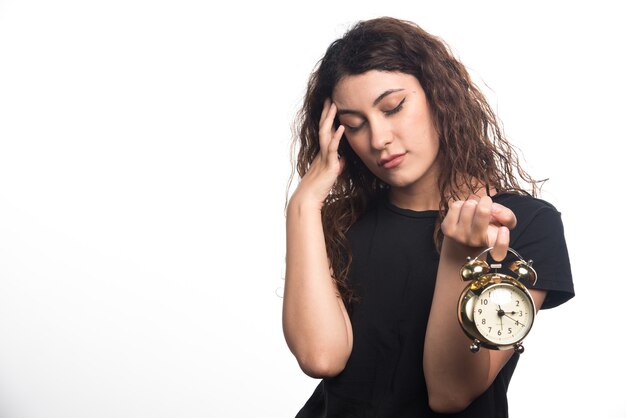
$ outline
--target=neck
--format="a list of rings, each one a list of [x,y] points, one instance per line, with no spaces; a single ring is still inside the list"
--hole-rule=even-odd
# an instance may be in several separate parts
[[[435,189],[432,189],[426,192],[410,190],[399,188],[392,188],[389,192],[389,201],[395,206],[416,211],[439,210],[440,197],[439,190]]]

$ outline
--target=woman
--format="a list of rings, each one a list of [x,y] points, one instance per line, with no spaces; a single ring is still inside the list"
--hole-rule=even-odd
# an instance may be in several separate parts
[[[493,259],[502,260],[510,246],[533,261],[540,279],[531,294],[538,309],[556,306],[574,295],[560,215],[552,205],[536,198],[537,184],[519,166],[516,155],[499,128],[494,114],[462,65],[451,54],[445,44],[412,23],[385,17],[359,23],[331,45],[311,77],[299,119],[297,170],[302,179],[287,206],[287,264],[282,323],[286,340],[305,374],[324,379],[298,416],[349,417],[425,417],[454,412],[458,416],[502,417],[507,415],[506,390],[519,355],[510,350],[468,351],[469,340],[458,323],[456,310],[459,296],[466,284],[459,280],[459,269],[468,256],[474,256],[490,246]],[[523,180],[529,185],[527,193],[518,182]]]

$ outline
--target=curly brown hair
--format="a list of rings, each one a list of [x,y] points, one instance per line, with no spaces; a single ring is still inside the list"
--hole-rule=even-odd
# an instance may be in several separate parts
[[[490,195],[506,191],[537,195],[539,182],[534,180],[521,168],[514,148],[505,138],[498,120],[483,94],[473,82],[464,66],[454,57],[446,43],[425,31],[413,22],[385,17],[359,22],[330,45],[310,77],[303,103],[294,124],[293,153],[297,150],[296,168],[300,178],[306,174],[319,150],[318,131],[324,100],[331,96],[336,85],[343,77],[360,74],[373,70],[405,73],[415,76],[424,90],[431,110],[433,122],[440,141],[438,160],[439,173],[438,182],[440,193],[439,221],[434,238],[438,250],[443,239],[439,226],[448,210],[448,202],[452,199],[464,199],[484,187]],[[322,210],[322,220],[328,256],[338,290],[346,304],[353,302],[355,296],[347,283],[347,277],[352,258],[346,234],[348,229],[366,209],[371,201],[389,188],[369,171],[353,151],[344,137],[338,151],[346,160],[345,167],[325,201]],[[519,181],[528,183],[528,191],[521,187]]]

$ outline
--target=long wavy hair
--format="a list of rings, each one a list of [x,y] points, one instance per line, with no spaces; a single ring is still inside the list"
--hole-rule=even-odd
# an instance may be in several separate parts
[[[537,195],[539,182],[534,180],[521,168],[514,148],[507,141],[497,118],[484,96],[473,82],[464,66],[454,57],[446,43],[411,22],[384,17],[358,23],[330,45],[310,77],[302,106],[295,119],[292,155],[298,154],[294,166],[301,178],[306,174],[319,150],[318,128],[324,101],[331,96],[336,85],[343,77],[360,74],[373,70],[405,73],[415,76],[425,92],[431,111],[431,115],[440,143],[438,159],[440,200],[439,218],[433,239],[439,250],[444,239],[439,226],[448,210],[448,204],[451,199],[464,199],[484,187],[490,195],[506,191]],[[339,151],[346,160],[345,167],[322,206],[322,220],[327,252],[337,287],[345,303],[350,304],[356,297],[347,282],[352,256],[346,236],[347,230],[367,208],[371,201],[390,187],[374,176],[365,166],[343,137]],[[528,187],[522,188],[519,182],[525,182]]]

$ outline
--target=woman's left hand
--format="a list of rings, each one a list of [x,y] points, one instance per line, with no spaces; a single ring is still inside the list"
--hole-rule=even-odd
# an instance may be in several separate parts
[[[483,196],[479,200],[473,199],[455,201],[450,204],[448,212],[441,225],[445,240],[451,240],[458,245],[477,248],[493,247],[491,254],[494,260],[501,260],[506,256],[509,245],[509,230],[514,228],[516,224],[516,218],[513,212],[504,206],[493,202],[489,196]]]

